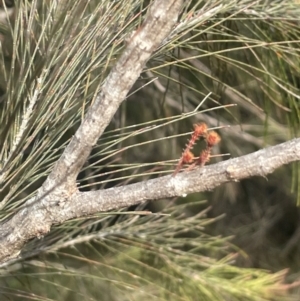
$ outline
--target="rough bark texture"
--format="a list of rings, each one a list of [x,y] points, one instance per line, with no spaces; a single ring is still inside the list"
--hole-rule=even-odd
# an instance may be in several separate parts
[[[26,242],[30,239],[41,236],[50,231],[51,225],[69,219],[70,214],[75,216],[79,214],[74,206],[67,211],[67,207],[77,200],[75,196],[79,196],[76,184],[76,179],[91,150],[111,120],[116,111],[139,76],[151,55],[170,33],[177,21],[182,5],[183,0],[155,0],[149,8],[143,25],[133,33],[124,52],[106,79],[95,101],[87,113],[83,122],[60,158],[56,163],[53,170],[37,193],[36,198],[29,200],[26,204],[25,208],[21,210],[9,220],[0,225],[0,262],[6,261],[17,256]],[[61,208],[58,210],[51,210],[54,208]],[[56,215],[59,210],[62,214]],[[90,212],[85,210],[85,214]]]
[[[26,242],[33,238],[42,236],[49,232],[52,225],[62,223],[67,220],[109,210],[116,209],[140,203],[149,200],[179,196],[189,193],[210,190],[223,183],[230,181],[235,181],[256,175],[265,176],[281,166],[300,159],[300,138],[238,158],[233,159],[192,171],[180,173],[174,177],[168,176],[135,184],[98,191],[84,192],[79,192],[76,186],[76,178],[91,150],[109,123],[119,106],[142,71],[144,66],[151,54],[163,41],[169,34],[176,22],[182,5],[182,0],[158,0],[153,2],[143,25],[134,33],[129,41],[126,49],[109,75],[98,96],[88,112],[85,119],[61,157],[54,166],[53,170],[41,188],[37,191],[37,196],[26,203],[25,207],[0,225],[0,264],[18,256]]]
[[[210,190],[224,183],[231,181],[236,181],[254,176],[265,176],[271,173],[277,168],[288,163],[300,160],[300,138],[277,145],[261,150],[251,154],[194,170],[189,172],[183,172],[174,176],[166,176],[151,180],[125,186],[96,191],[86,192],[78,192],[74,194],[68,199],[63,202],[50,203],[45,207],[38,206],[28,203],[28,207],[19,212],[10,220],[1,226],[1,234],[0,241],[1,245],[0,254],[0,262],[3,262],[18,255],[15,252],[13,256],[5,250],[20,250],[16,240],[27,238],[29,232],[32,237],[37,237],[47,232],[53,224],[60,224],[67,220],[113,209],[116,209],[140,203],[145,201],[178,196],[190,193]],[[21,224],[24,230],[21,238],[19,228]]]

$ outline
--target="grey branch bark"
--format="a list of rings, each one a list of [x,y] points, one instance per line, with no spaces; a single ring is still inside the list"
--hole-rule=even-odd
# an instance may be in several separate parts
[[[175,176],[166,176],[155,179],[129,185],[97,191],[84,192],[80,192],[74,195],[71,204],[62,208],[61,212],[57,212],[56,216],[62,218],[56,222],[61,223],[66,219],[88,215],[138,204],[145,201],[180,196],[191,193],[211,190],[224,183],[232,181],[238,181],[242,179],[257,176],[265,176],[281,166],[291,162],[300,160],[300,137],[293,140],[246,155],[238,158],[232,159],[202,168],[198,168],[193,171],[180,173]]]
[[[35,236],[44,235],[53,224],[60,224],[69,219],[81,217],[97,213],[138,204],[147,200],[154,200],[164,198],[180,196],[185,194],[210,190],[224,183],[232,181],[236,181],[254,176],[265,176],[281,166],[296,161],[300,161],[300,137],[287,142],[255,152],[251,154],[225,161],[188,172],[183,172],[174,176],[166,176],[155,179],[134,184],[97,191],[85,192],[75,192],[66,202],[48,203],[46,207],[39,207],[29,203],[27,208],[19,212],[10,220],[0,227],[1,234],[0,239],[1,248],[0,251],[0,263],[16,256],[15,252],[13,257],[7,250],[13,251],[17,252],[15,241],[10,239],[12,237],[19,238],[19,234],[18,225],[22,225],[26,230],[30,229],[31,235]],[[50,215],[54,218],[49,222],[46,215]]]
[[[93,104],[88,111],[83,122],[59,159],[54,166],[53,170],[37,193],[36,198],[29,200],[24,208],[9,220],[0,225],[0,262],[14,258],[18,255],[25,243],[30,239],[44,234],[50,231],[51,225],[61,220],[52,209],[54,205],[59,207],[71,204],[75,200],[73,196],[78,195],[76,179],[83,165],[97,141],[111,120],[116,111],[139,76],[151,55],[168,36],[176,23],[183,3],[183,0],[157,0],[152,3],[147,13],[144,23],[131,36],[124,52],[108,76]],[[69,219],[66,214],[64,220]]]
[[[61,157],[54,166],[53,170],[37,193],[36,197],[28,201],[21,210],[0,225],[0,263],[4,262],[17,257],[25,243],[30,239],[48,234],[52,225],[60,224],[69,219],[86,216],[96,213],[124,207],[140,203],[149,200],[179,196],[189,193],[210,190],[217,186],[229,181],[235,181],[256,175],[265,176],[281,166],[300,159],[300,139],[295,139],[277,146],[271,147],[252,154],[191,171],[178,174],[174,177],[168,176],[135,184],[98,191],[86,192],[79,192],[76,185],[77,176],[92,149],[110,121],[121,103],[142,71],[145,64],[151,55],[169,34],[176,22],[182,5],[182,0],[155,0],[149,10],[146,19],[142,26],[132,35],[124,52],[104,83],[98,96],[86,115],[85,119]]]
[[[151,55],[169,34],[177,21],[180,10],[182,6],[182,0],[156,0],[150,7],[145,21],[139,29],[132,35],[124,52],[108,76],[95,101],[88,111],[83,122],[77,131],[75,135],[56,164],[53,170],[40,190],[38,196],[46,201],[45,196],[56,193],[60,197],[68,197],[77,190],[76,183],[76,179],[84,163],[87,159],[93,147],[111,120],[116,111],[139,76]]]

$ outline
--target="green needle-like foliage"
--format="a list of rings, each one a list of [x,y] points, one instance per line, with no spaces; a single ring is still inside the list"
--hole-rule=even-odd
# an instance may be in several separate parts
[[[300,2],[295,0],[279,1],[229,0],[185,1],[178,26],[151,57],[139,79],[93,150],[78,179],[78,187],[82,190],[102,189],[144,180],[173,172],[194,123],[204,121],[212,128],[219,129],[223,142],[216,152],[237,156],[299,136],[300,122]],[[29,242],[20,259],[5,266],[1,272],[0,300],[250,300],[287,300],[288,285],[282,284],[287,271],[275,273],[257,269],[234,267],[236,257],[243,252],[230,245],[230,239],[208,235],[204,228],[216,221],[209,217],[198,197],[188,196],[181,205],[178,200],[165,200],[150,208],[145,205],[83,219],[73,220],[53,228],[46,237]],[[12,12],[2,1],[3,19],[0,24],[0,221],[11,216],[34,196],[80,124],[86,112],[135,30],[139,30],[151,1],[131,0],[51,1],[17,0]],[[299,166],[294,165],[293,189],[298,192],[300,185]]]

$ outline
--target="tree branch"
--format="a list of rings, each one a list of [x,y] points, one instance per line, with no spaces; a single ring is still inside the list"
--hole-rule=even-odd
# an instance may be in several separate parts
[[[232,181],[236,182],[242,179],[257,176],[265,176],[281,166],[292,162],[300,160],[300,138],[293,140],[246,155],[238,158],[232,159],[187,172],[183,172],[175,176],[166,176],[138,183],[98,191],[80,192],[72,197],[72,203],[62,208],[61,213],[57,212],[56,216],[62,218],[56,222],[61,223],[67,219],[89,215],[99,212],[104,212],[111,210],[138,204],[145,201],[180,196],[191,193],[211,190],[224,183]]]
[[[141,27],[131,37],[124,52],[113,69],[112,69],[94,102],[89,109],[81,125],[42,186],[37,192],[37,196],[26,203],[25,207],[13,216],[10,220],[3,223],[0,227],[0,262],[16,257],[20,252],[23,246],[29,239],[43,235],[50,231],[51,226],[63,217],[56,217],[57,211],[52,209],[66,204],[70,205],[73,200],[72,194],[78,195],[76,179],[84,163],[87,159],[93,147],[111,120],[116,111],[139,76],[151,55],[168,36],[177,21],[183,1],[179,0],[155,0],[150,7],[145,20]],[[68,219],[67,214],[64,219]]]
[[[55,224],[60,224],[69,219],[81,217],[97,213],[138,204],[147,200],[154,200],[164,198],[179,196],[190,193],[210,190],[224,183],[232,181],[236,181],[254,176],[265,176],[281,166],[296,161],[300,161],[300,137],[281,144],[258,151],[254,153],[201,168],[188,172],[184,172],[179,174],[174,177],[170,176],[166,176],[151,180],[125,186],[112,188],[104,190],[87,192],[77,192],[66,202],[51,203],[46,207],[38,207],[28,202],[27,207],[16,214],[12,219],[1,225],[0,230],[0,264],[18,255],[15,253],[7,253],[7,250],[17,250],[16,245],[16,241],[18,238],[20,225],[25,228],[24,235],[28,232],[37,237],[46,233],[48,228]],[[45,217],[49,214],[56,218],[50,221]]]
[[[61,157],[54,166],[53,170],[39,191],[38,196],[46,201],[45,197],[51,190],[51,195],[68,198],[73,193],[77,190],[76,183],[76,179],[83,165],[86,161],[93,147],[110,122],[116,111],[139,76],[151,55],[169,34],[176,22],[182,5],[182,0],[156,0],[150,7],[143,25],[132,35],[124,52],[106,79],[98,95],[88,111],[83,122]]]

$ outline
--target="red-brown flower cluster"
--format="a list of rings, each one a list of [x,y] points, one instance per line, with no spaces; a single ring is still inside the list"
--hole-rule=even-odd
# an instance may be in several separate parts
[[[175,170],[173,176],[177,174],[184,164],[191,164],[189,168],[190,169],[196,165],[203,166],[210,160],[211,152],[213,147],[219,143],[221,139],[219,135],[215,131],[207,132],[207,126],[204,122],[199,124],[194,124],[194,130],[184,150]],[[197,160],[194,155],[191,151],[196,142],[200,137],[204,138],[206,142],[206,149],[201,152]]]

